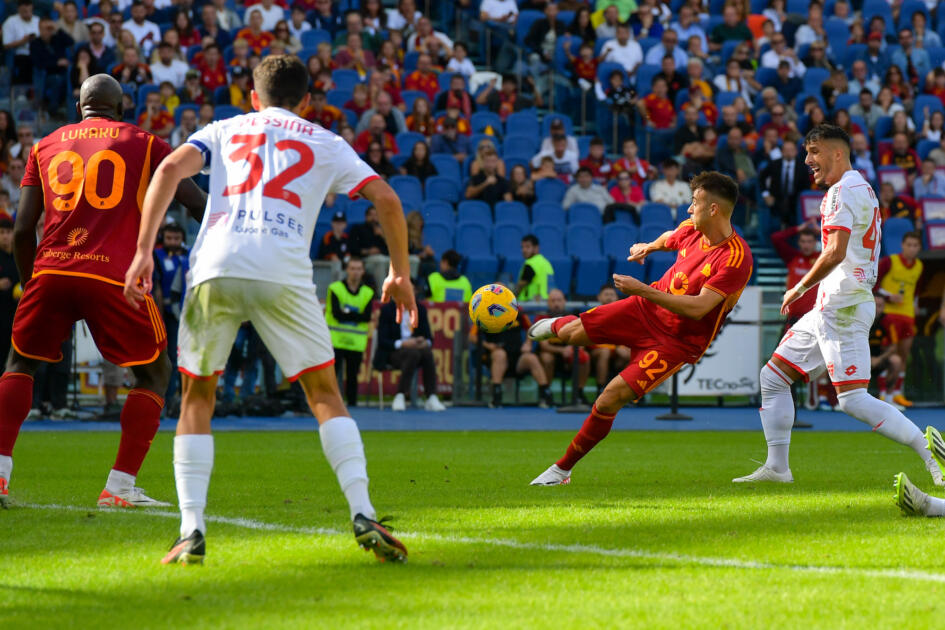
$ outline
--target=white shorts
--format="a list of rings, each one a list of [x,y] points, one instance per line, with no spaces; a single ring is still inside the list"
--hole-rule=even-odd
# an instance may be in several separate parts
[[[203,378],[222,373],[241,322],[250,321],[263,342],[290,380],[295,380],[303,373],[330,366],[334,363],[334,353],[321,305],[317,299],[315,287],[298,287],[263,281],[232,278],[213,278],[189,289],[185,298],[179,328],[179,370],[188,376]]]
[[[826,369],[834,385],[866,384],[871,380],[871,358],[869,344],[869,332],[875,318],[875,302],[869,301],[852,306],[828,311],[813,310],[804,315],[785,335],[773,355],[792,367],[801,374],[805,382],[820,375]]]

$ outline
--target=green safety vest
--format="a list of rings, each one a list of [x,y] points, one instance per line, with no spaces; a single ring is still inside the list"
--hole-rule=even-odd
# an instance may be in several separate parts
[[[532,280],[521,292],[517,299],[523,301],[528,301],[536,298],[547,299],[549,286],[549,277],[554,276],[554,270],[550,262],[542,254],[536,254],[525,261],[519,276],[520,279],[526,266],[531,267],[535,274]]]
[[[335,295],[342,307],[348,306],[362,314],[369,305],[374,295],[374,291],[368,286],[362,285],[357,294],[352,295],[344,281],[337,281],[329,285],[325,318],[329,328],[333,347],[340,349],[363,352],[367,345],[370,322],[356,323],[340,322],[335,318],[331,305],[331,294]]]
[[[435,303],[440,303],[450,301],[465,302],[469,302],[471,298],[472,290],[470,282],[464,275],[452,280],[448,280],[438,272],[434,272],[428,276],[428,283],[431,294],[431,301]]]

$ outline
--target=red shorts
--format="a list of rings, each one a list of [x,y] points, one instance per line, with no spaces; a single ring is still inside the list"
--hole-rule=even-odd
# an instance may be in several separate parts
[[[162,318],[150,295],[136,310],[125,301],[122,288],[96,279],[56,274],[42,274],[30,280],[17,307],[13,325],[12,344],[17,353],[28,358],[55,363],[62,358],[60,347],[69,336],[76,321],[85,320],[98,349],[108,361],[124,367],[146,364],[154,361],[167,344]]]
[[[915,322],[914,318],[903,315],[895,314],[885,314],[882,321],[882,325],[888,332],[891,343],[896,343],[901,340],[912,338],[915,336],[916,332]]]
[[[619,374],[639,398],[658,386],[693,358],[690,350],[680,348],[674,339],[653,331],[647,324],[650,315],[645,311],[645,300],[636,295],[605,305],[599,306],[581,314],[581,321],[585,331],[592,343],[599,345],[610,344],[627,346],[630,350],[630,364]]]

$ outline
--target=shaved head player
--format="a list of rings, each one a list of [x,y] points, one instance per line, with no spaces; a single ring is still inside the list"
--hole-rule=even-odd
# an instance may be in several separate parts
[[[812,169],[816,186],[828,189],[821,206],[823,252],[799,283],[784,293],[782,315],[813,286],[818,285],[816,306],[790,328],[760,374],[762,401],[760,415],[768,447],[767,461],[752,474],[732,480],[736,482],[793,482],[788,457],[795,407],[789,386],[800,378],[806,382],[826,371],[838,393],[839,407],[845,413],[871,426],[873,431],[911,448],[922,458],[936,485],[943,486],[943,473],[926,444],[938,433],[931,426],[925,435],[896,408],[869,395],[867,389],[871,374],[869,333],[876,314],[872,290],[876,281],[881,238],[881,217],[876,195],[868,182],[850,164],[850,137],[843,129],[830,125],[818,125],[806,135],[807,165]]]
[[[728,176],[715,172],[705,172],[691,181],[692,202],[688,210],[690,218],[652,243],[636,244],[631,248],[628,260],[642,263],[649,254],[658,251],[678,251],[677,260],[653,287],[628,276],[614,275],[615,286],[630,297],[592,309],[580,315],[543,319],[529,328],[528,337],[533,340],[557,339],[568,344],[581,346],[607,344],[624,345],[631,349],[630,364],[599,394],[590,414],[561,459],[532,481],[532,485],[556,485],[569,483],[572,466],[609,433],[617,412],[625,405],[640,398],[665,380],[687,363],[696,363],[711,343],[728,313],[733,309],[751,276],[753,259],[748,246],[731,225],[731,217],[738,194],[737,184]]]
[[[134,256],[143,200],[151,176],[171,148],[162,140],[122,120],[122,89],[117,81],[105,73],[89,77],[81,86],[77,108],[82,122],[62,127],[34,144],[27,158],[15,228],[15,259],[25,288],[15,315],[9,361],[0,382],[0,503],[6,506],[14,445],[20,428],[31,407],[34,374],[41,363],[61,361],[60,348],[78,320],[85,320],[96,344],[106,360],[132,369],[136,382],[121,412],[121,436],[117,457],[97,504],[104,507],[125,507],[167,505],[147,497],[134,482],[158,427],[170,370],[163,322],[150,295],[145,309],[133,309],[123,298],[124,272]],[[189,178],[177,186],[176,198],[199,217],[206,197]],[[42,240],[36,245],[36,227],[45,214]]]

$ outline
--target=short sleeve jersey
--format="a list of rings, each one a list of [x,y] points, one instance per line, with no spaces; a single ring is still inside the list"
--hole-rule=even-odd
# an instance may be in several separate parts
[[[705,352],[718,332],[728,313],[733,309],[752,274],[753,256],[747,244],[735,231],[726,239],[713,247],[709,245],[702,234],[696,230],[691,220],[685,220],[666,241],[666,247],[677,251],[677,258],[674,264],[653,286],[663,292],[678,295],[698,295],[705,288],[720,294],[724,299],[711,311],[697,321],[673,313],[662,307],[653,305],[654,311],[650,321],[651,325],[692,352],[696,360]]]
[[[225,277],[268,280],[294,286],[311,286],[313,281],[309,253],[318,213],[328,193],[348,194],[353,199],[365,184],[379,177],[342,138],[281,108],[270,107],[261,112],[255,112],[212,123],[189,137],[187,142],[201,151],[210,173],[208,206],[191,254],[191,286],[216,277]]]
[[[881,217],[877,198],[871,186],[857,170],[846,171],[839,181],[830,187],[821,204],[823,242],[826,246],[829,232],[839,230],[847,232],[850,236],[844,260],[832,270],[819,286],[816,307],[821,310],[844,308],[873,300],[872,289],[876,281],[881,238]]]
[[[22,186],[42,186],[45,209],[43,235],[38,246],[33,276],[50,273],[91,277],[123,287],[125,274],[135,253],[143,201],[152,173],[172,149],[165,142],[133,125],[102,118],[89,118],[79,123],[61,127],[34,145],[27,159]]]

